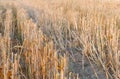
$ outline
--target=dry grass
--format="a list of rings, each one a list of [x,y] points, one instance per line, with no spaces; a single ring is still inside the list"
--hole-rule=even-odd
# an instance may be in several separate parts
[[[105,1],[95,0],[73,0],[50,0],[52,1],[44,0],[35,0],[37,1],[30,0],[20,1],[16,0],[16,1],[10,0],[12,1],[0,1],[0,79],[85,79],[94,79],[93,77],[88,77],[86,76],[83,78],[80,73],[86,69],[85,63],[89,63],[91,68],[94,73],[89,73],[90,75],[94,75],[95,79],[99,79],[103,78],[103,75],[102,77],[98,75],[99,71],[103,71],[105,76],[104,79],[120,79],[120,14],[120,2],[116,0]],[[78,73],[71,71],[72,67],[69,63],[77,61],[79,58],[81,62],[76,62],[81,64],[77,66],[81,69],[76,69],[79,71]],[[79,56],[76,59],[75,55]],[[81,73],[84,74],[86,73]]]

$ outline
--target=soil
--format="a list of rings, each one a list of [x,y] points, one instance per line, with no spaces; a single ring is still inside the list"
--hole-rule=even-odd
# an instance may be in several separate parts
[[[84,57],[84,58],[83,60],[83,55],[78,52],[79,53],[74,54],[72,57],[74,56],[74,58],[70,58],[69,61],[69,71],[71,72],[75,72],[73,73],[79,74],[80,79],[106,79],[105,73],[104,70],[91,62],[93,64],[91,65],[90,63],[87,58],[88,57]],[[97,78],[96,76],[97,74]]]

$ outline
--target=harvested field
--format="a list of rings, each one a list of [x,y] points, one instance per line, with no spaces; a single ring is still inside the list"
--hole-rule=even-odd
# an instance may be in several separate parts
[[[83,0],[44,0],[0,0],[0,79],[120,79],[120,0]]]

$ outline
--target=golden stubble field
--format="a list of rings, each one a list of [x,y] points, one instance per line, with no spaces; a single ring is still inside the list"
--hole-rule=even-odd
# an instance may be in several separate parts
[[[0,79],[120,79],[120,0],[103,0],[105,1],[97,0],[41,0],[0,0]]]

